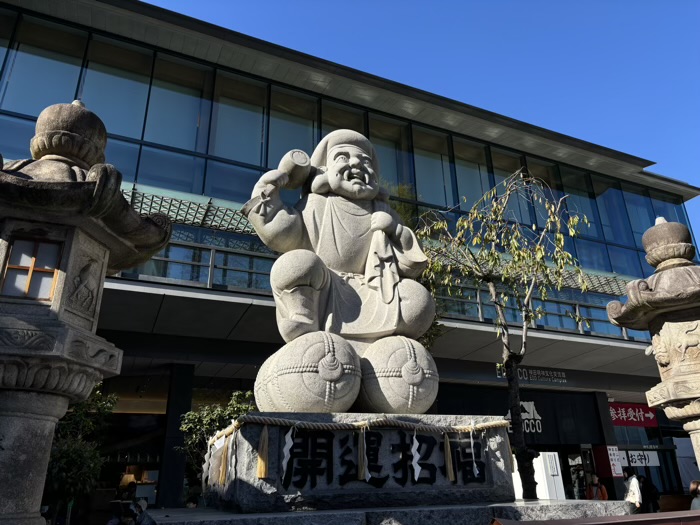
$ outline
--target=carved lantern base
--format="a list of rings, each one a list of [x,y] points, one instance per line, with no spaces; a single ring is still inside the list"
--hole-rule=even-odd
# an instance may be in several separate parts
[[[654,354],[662,382],[646,392],[649,407],[663,408],[668,418],[683,423],[693,442],[696,459],[700,460],[700,268],[693,263],[695,252],[688,228],[680,223],[668,223],[662,218],[658,218],[655,226],[646,231],[642,240],[647,253],[646,260],[657,269],[649,279],[633,281],[627,284],[628,299],[626,303],[612,302],[607,307],[609,318],[613,324],[637,330],[649,330],[652,336],[652,343],[646,351],[647,355]]]
[[[103,283],[109,254],[105,247],[78,228],[37,222],[6,220],[2,225],[0,240],[0,259],[7,262],[0,300],[0,433],[0,524],[43,525],[46,521],[38,514],[56,423],[66,412],[69,402],[87,399],[97,381],[120,373],[122,353],[113,345],[95,334]]]

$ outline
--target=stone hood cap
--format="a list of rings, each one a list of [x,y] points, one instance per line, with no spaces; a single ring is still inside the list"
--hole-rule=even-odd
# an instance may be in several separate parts
[[[370,141],[363,135],[352,130],[344,129],[340,129],[332,132],[325,136],[315,149],[311,157],[311,165],[317,168],[323,166],[327,166],[327,156],[329,151],[334,147],[340,145],[350,145],[355,146],[361,149],[372,158],[372,166],[375,173],[379,176],[379,164],[377,155],[374,147]]]
[[[700,268],[693,263],[695,252],[688,227],[680,223],[668,222],[660,216],[655,225],[645,232],[642,241],[647,254],[646,259],[648,263],[656,268],[655,273],[647,279],[635,280],[627,284],[628,301],[624,304],[618,301],[613,301],[606,306],[609,320],[615,325],[637,330],[648,330],[650,324],[656,316],[669,311],[691,308],[700,306]]]

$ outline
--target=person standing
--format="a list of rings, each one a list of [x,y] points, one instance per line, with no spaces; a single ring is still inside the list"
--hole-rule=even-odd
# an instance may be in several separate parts
[[[690,510],[700,510],[700,480],[693,480],[690,485],[690,494],[693,499],[691,503]]]
[[[634,505],[631,513],[636,514],[641,513],[642,496],[638,479],[633,468],[624,466],[623,473],[625,480],[625,485],[627,489],[624,500]]]
[[[591,500],[608,500],[608,495],[605,486],[600,483],[597,475],[593,473],[591,480],[591,484],[589,484],[586,490],[586,499]]]

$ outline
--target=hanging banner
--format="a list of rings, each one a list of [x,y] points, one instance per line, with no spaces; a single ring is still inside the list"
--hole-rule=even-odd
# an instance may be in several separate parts
[[[621,455],[619,450],[617,446],[608,446],[607,448],[611,471],[613,477],[623,477]]]
[[[656,416],[656,409],[648,407],[647,405],[641,404],[611,402],[609,406],[610,415],[613,425],[619,426],[654,427],[658,427],[658,420]]]

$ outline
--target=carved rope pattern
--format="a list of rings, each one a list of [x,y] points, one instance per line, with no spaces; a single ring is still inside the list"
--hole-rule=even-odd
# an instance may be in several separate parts
[[[280,368],[274,375],[278,376],[283,375],[299,373],[313,373],[318,371],[318,364],[309,363],[311,364],[293,365],[295,366]],[[355,365],[349,364],[343,364],[344,373],[357,376],[361,375],[359,369]]]
[[[402,377],[402,372],[401,368],[378,368],[376,369],[367,371],[364,375],[364,377],[375,377],[382,378],[389,377],[398,378]],[[423,369],[426,378],[437,378],[438,374],[434,371],[429,369]]]
[[[245,424],[253,424],[292,427],[307,430],[367,430],[375,428],[398,428],[428,433],[449,433],[484,432],[495,429],[508,427],[511,423],[504,419],[471,425],[455,425],[443,426],[424,423],[416,423],[381,416],[373,420],[360,421],[352,423],[345,423],[337,422],[327,423],[292,420],[274,417],[248,414],[238,418],[227,428],[218,432],[209,441],[210,446],[218,439],[223,436],[228,436],[235,432]]]

